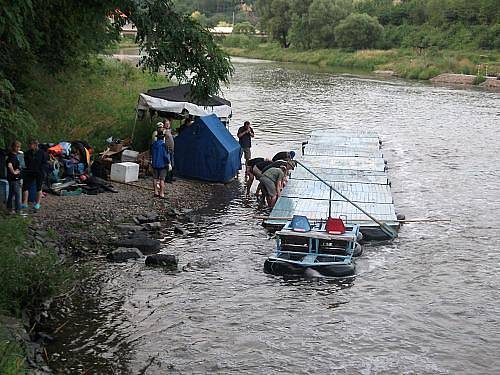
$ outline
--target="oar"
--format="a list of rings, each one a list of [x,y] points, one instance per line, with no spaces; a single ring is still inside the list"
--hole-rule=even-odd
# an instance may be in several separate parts
[[[381,230],[388,236],[392,239],[396,238],[398,236],[397,232],[385,223],[381,222],[348,198],[320,177],[301,162],[297,160],[295,161],[303,167],[310,173],[320,181],[329,187],[348,202],[350,203],[359,210],[380,226]]]

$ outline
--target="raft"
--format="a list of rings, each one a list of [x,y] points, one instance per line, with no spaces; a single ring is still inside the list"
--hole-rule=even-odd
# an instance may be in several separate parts
[[[309,268],[325,277],[341,277],[352,276],[356,269],[353,257],[361,255],[362,247],[357,241],[359,234],[359,225],[354,225],[351,230],[340,233],[331,233],[326,230],[326,222],[318,222],[311,226],[306,217],[297,215],[290,221],[288,221],[282,230],[276,232],[276,252],[264,262],[264,273],[280,276],[303,276]],[[302,225],[296,225],[298,221],[302,221]]]

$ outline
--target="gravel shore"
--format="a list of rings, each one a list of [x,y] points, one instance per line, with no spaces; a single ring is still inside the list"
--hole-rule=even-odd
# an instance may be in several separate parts
[[[102,255],[112,250],[109,239],[120,234],[115,225],[126,223],[133,223],[133,217],[146,213],[157,213],[162,221],[162,227],[168,226],[169,220],[189,211],[203,207],[212,195],[214,190],[211,184],[195,181],[178,179],[172,184],[166,184],[166,199],[153,198],[152,179],[142,179],[132,184],[113,184],[118,193],[107,192],[96,195],[65,196],[47,195],[42,201],[42,209],[37,213],[30,213],[34,220],[33,225],[38,231],[50,231],[56,234],[57,249],[61,257],[65,257],[69,255],[80,257],[88,255]]]

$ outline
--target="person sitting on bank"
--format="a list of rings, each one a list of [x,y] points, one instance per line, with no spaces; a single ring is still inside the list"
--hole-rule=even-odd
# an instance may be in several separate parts
[[[20,213],[21,209],[22,192],[21,183],[21,175],[20,162],[18,158],[18,154],[21,147],[21,142],[16,141],[11,144],[10,152],[9,150],[6,162],[7,168],[7,179],[9,186],[9,192],[7,202],[7,209],[11,211],[11,213]]]
[[[266,200],[269,207],[273,208],[275,204],[277,199],[281,193],[283,180],[287,171],[286,167],[284,166],[278,168],[270,168],[265,172],[261,175],[260,182],[265,189],[266,193]]]
[[[280,160],[285,160],[285,161],[289,160],[293,160],[295,153],[294,151],[283,151],[278,153],[272,158],[273,163],[274,162]]]
[[[166,145],[164,140],[165,136],[163,132],[158,132],[157,136],[157,140],[151,145],[151,162],[153,169],[154,191],[154,196],[157,197],[164,198],[165,190],[165,179],[167,175],[170,160]]]
[[[244,155],[245,161],[245,163],[249,160],[251,159],[251,140],[254,136],[254,132],[251,126],[249,121],[245,121],[243,126],[238,129],[237,137],[238,137],[241,148]]]
[[[40,203],[41,199],[42,187],[48,161],[47,155],[43,150],[39,149],[39,144],[37,140],[31,140],[28,145],[29,149],[24,155],[24,159],[26,167],[23,173],[23,183],[22,187],[23,193],[23,203],[21,208],[28,208],[29,190],[34,182],[36,185],[35,210],[39,210],[41,207]]]

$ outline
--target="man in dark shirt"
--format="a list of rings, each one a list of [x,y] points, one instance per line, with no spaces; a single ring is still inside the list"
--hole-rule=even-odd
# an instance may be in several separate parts
[[[238,129],[237,137],[238,137],[241,148],[244,155],[245,161],[245,163],[252,158],[251,157],[251,140],[254,136],[254,132],[250,125],[250,121],[245,121],[243,126]]]
[[[7,209],[14,213],[14,212],[19,213],[21,209],[21,179],[20,162],[17,156],[20,150],[21,143],[17,141],[12,143],[10,151],[7,156],[6,164],[7,166],[7,180],[9,184],[9,193],[7,201]]]
[[[36,196],[34,208],[36,210],[40,209],[40,204],[43,180],[45,175],[46,167],[48,159],[46,153],[42,150],[38,148],[38,140],[31,140],[28,145],[29,149],[25,154],[24,157],[26,168],[23,172],[23,203],[22,208],[28,208],[28,202],[29,190],[33,183],[36,183]]]

